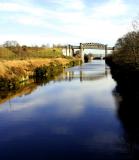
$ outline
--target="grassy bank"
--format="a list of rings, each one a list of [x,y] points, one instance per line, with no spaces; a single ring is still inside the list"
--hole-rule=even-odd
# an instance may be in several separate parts
[[[0,63],[0,71],[1,69],[0,76],[0,90],[4,90],[17,89],[20,85],[20,83],[31,78],[41,78],[41,79],[45,77],[50,78],[48,77],[53,76],[63,71],[63,69],[71,66],[78,65],[79,65],[81,61],[80,59],[70,58],[31,58],[33,59],[19,60],[1,60]]]
[[[19,46],[14,46],[16,47],[11,46],[9,47],[0,47],[0,60],[8,60],[23,59],[21,60],[30,58],[32,59],[33,58],[57,58],[62,57],[62,49],[58,48],[51,48],[35,47]]]
[[[43,46],[44,47],[33,46],[33,47],[22,45],[24,46],[21,46],[17,43],[13,41],[7,41],[3,47],[0,47],[0,90],[11,90],[19,88],[21,84],[21,82],[28,80],[31,78],[44,79],[47,81],[51,77],[53,77],[63,71],[63,69],[71,66],[78,65],[79,65],[81,61],[79,58],[67,57],[63,56],[61,48],[54,48],[56,47],[51,48]]]

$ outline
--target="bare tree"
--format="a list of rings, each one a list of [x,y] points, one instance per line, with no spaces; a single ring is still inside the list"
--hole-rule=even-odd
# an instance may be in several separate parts
[[[132,26],[134,30],[134,31],[138,31],[139,29],[139,13],[134,19],[132,22]]]
[[[118,39],[116,44],[115,46],[116,50],[117,48],[119,53],[128,54],[139,54],[139,32],[138,32],[132,31],[134,32],[130,32],[126,34],[126,35],[121,38]]]
[[[7,48],[19,46],[19,43],[16,41],[15,41],[11,40],[13,41],[7,41],[2,45]]]
[[[132,31],[134,32],[130,32],[126,34],[126,35],[119,39],[118,40],[115,46],[116,50],[116,52],[113,52],[119,54],[121,56],[122,54],[124,58],[125,56],[128,60],[134,58],[135,65],[136,64],[137,64],[139,56],[139,31]]]

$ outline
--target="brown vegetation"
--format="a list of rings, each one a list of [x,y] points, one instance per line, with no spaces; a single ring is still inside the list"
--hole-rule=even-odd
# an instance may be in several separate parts
[[[53,77],[55,75],[61,72],[62,72],[63,68],[76,65],[80,63],[81,60],[79,58],[75,58],[69,57],[62,55],[62,49],[60,48],[51,48],[44,46],[40,47],[36,46],[32,47],[26,46],[21,46],[15,41],[6,41],[4,45],[0,47],[0,90],[11,89],[17,89],[20,85],[19,83],[34,77],[35,78],[40,78],[40,79]]]
[[[59,48],[50,48],[36,47],[38,46],[34,47],[21,46],[17,45],[19,46],[4,47],[0,47],[0,59],[2,60],[4,59],[9,60],[20,59],[37,58],[55,58],[62,57],[62,50]]]
[[[108,63],[112,65],[116,65],[118,67],[124,68],[130,70],[139,70],[139,32],[137,32],[133,31],[135,32],[130,32],[126,34],[126,35],[121,38],[119,38],[115,46],[115,50],[112,55],[106,58],[107,63]]]
[[[39,58],[35,59],[21,60],[4,60],[0,61],[0,77],[3,78],[11,79],[11,78],[23,76],[32,75],[35,68],[45,65],[48,66],[52,61],[53,63],[57,62],[63,65],[64,65],[68,64],[71,60],[63,58],[55,58],[51,59],[45,58]]]

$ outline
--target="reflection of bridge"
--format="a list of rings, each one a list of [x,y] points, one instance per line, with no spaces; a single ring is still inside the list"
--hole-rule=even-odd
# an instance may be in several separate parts
[[[81,58],[82,56],[82,61],[84,61],[84,52],[83,54],[84,49],[92,49],[105,50],[105,57],[107,54],[108,50],[112,50],[110,51],[114,50],[114,47],[109,47],[106,45],[98,43],[80,43],[80,45],[79,46],[75,46],[71,45],[62,46],[63,52],[64,55],[69,56],[73,56],[75,49],[79,49],[80,50]]]
[[[59,76],[57,80],[60,81],[64,81],[62,80],[67,81],[77,80],[75,79],[82,81],[95,81],[101,79],[102,79],[108,75],[109,72],[106,68],[104,71],[96,74],[97,73],[88,74],[81,70],[79,72],[69,71],[68,71],[64,73],[60,76]]]

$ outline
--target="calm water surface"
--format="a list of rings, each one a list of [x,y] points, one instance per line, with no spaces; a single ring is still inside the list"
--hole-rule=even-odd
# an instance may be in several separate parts
[[[23,94],[18,94],[1,102],[0,107],[0,160],[68,160],[95,160],[104,159],[109,160],[114,159],[123,160],[132,159],[132,154],[129,145],[125,137],[125,132],[122,124],[117,115],[118,105],[120,98],[115,97],[114,90],[116,86],[116,82],[112,79],[108,69],[105,65],[104,61],[94,61],[90,63],[68,69],[56,79],[48,83],[34,87],[31,91]]]

